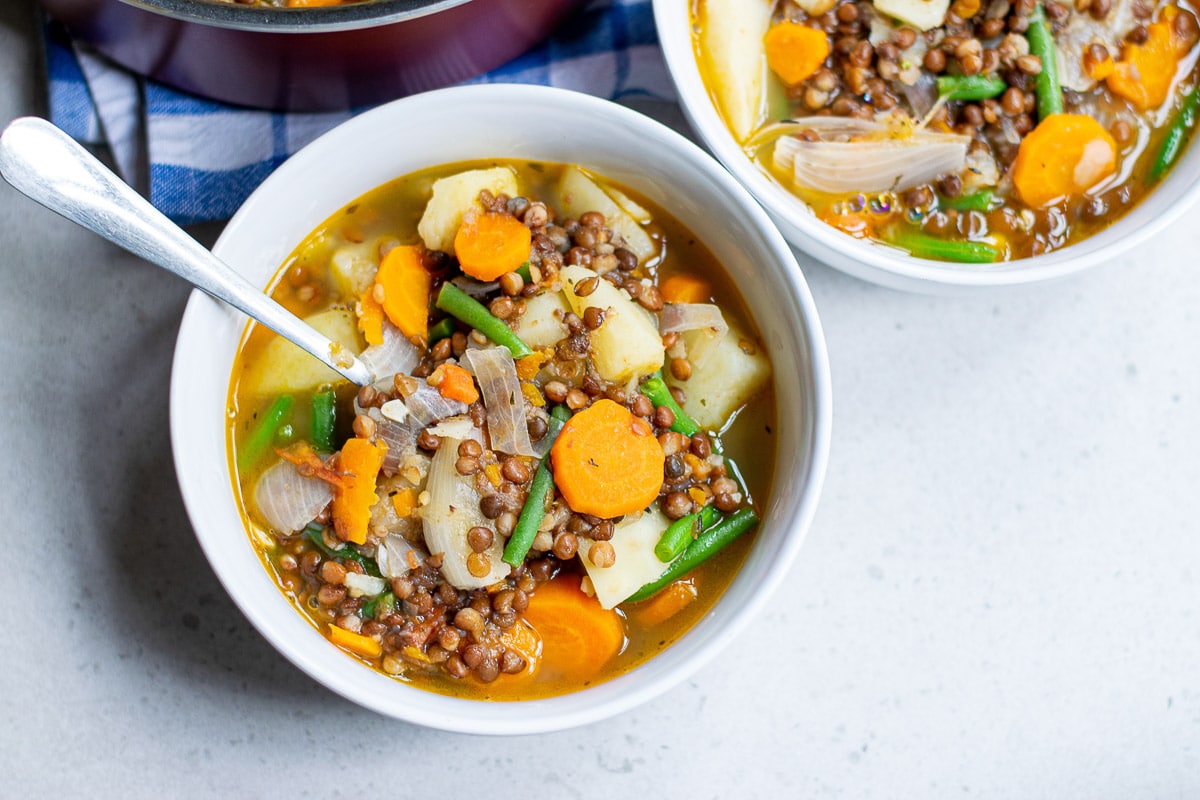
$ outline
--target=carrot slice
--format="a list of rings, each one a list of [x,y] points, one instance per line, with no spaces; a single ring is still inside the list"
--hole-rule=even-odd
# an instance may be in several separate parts
[[[608,661],[620,653],[625,644],[624,620],[618,612],[602,608],[597,600],[581,592],[579,575],[561,574],[536,588],[524,613],[524,619],[535,631],[541,642],[539,671],[542,677],[563,677],[582,682],[594,677]]]
[[[1053,114],[1042,120],[1022,141],[1012,168],[1013,183],[1020,198],[1031,207],[1042,208],[1067,197],[1081,194],[1112,174],[1116,168],[1117,149],[1115,141],[1099,122],[1089,116],[1073,114]]]
[[[384,313],[383,307],[374,297],[374,284],[362,294],[355,308],[358,320],[358,328],[363,334],[368,345],[380,345],[384,342],[382,330]]]
[[[416,509],[418,505],[418,495],[415,488],[405,488],[399,490],[391,496],[391,500],[393,508],[398,516],[402,518],[410,516]]]
[[[392,248],[384,257],[376,275],[376,284],[382,287],[384,296],[382,307],[389,320],[408,338],[427,339],[429,304],[433,278],[424,267],[422,259],[423,248],[417,245],[406,245]]]
[[[1179,14],[1191,13],[1169,5],[1164,7],[1159,21],[1147,26],[1148,38],[1141,44],[1128,44],[1124,47],[1122,59],[1115,64],[1105,80],[1113,92],[1127,99],[1140,111],[1159,107],[1166,100],[1176,73],[1179,59],[1186,55],[1190,47],[1189,42],[1178,34],[1174,21]]]
[[[698,591],[690,579],[683,579],[672,583],[648,601],[637,606],[636,617],[638,621],[647,626],[652,626],[660,624],[681,611],[698,597]]]
[[[530,229],[510,214],[488,213],[465,215],[454,239],[454,251],[464,273],[483,281],[494,281],[506,273],[517,270],[530,258],[532,235]]]
[[[541,351],[536,351],[530,355],[516,359],[516,368],[518,379],[525,381],[530,381],[536,376],[544,363],[550,360],[552,350],[543,350]]]
[[[329,625],[329,639],[335,644],[356,654],[369,658],[378,658],[382,653],[382,645],[372,638],[349,631],[336,625]]]
[[[662,485],[665,455],[648,422],[634,415],[625,407],[609,399],[602,399],[568,419],[551,449],[551,456],[555,483],[573,511],[603,518],[616,517],[645,509],[655,500]]]
[[[874,221],[864,215],[853,212],[838,213],[834,211],[827,210],[819,213],[818,217],[824,222],[856,238],[869,239],[875,239],[879,238]]]
[[[480,396],[471,374],[465,369],[455,364],[443,363],[437,367],[429,377],[428,382],[437,388],[443,398],[458,400],[469,405],[477,401]]]
[[[336,533],[343,540],[358,544],[365,543],[371,508],[379,499],[376,493],[376,480],[387,449],[387,444],[357,438],[346,441],[339,456],[339,469],[343,474],[342,480],[334,486],[334,498],[331,505],[331,512]]]
[[[796,22],[784,21],[770,28],[764,38],[767,62],[771,69],[788,85],[795,85],[813,74],[821,67],[831,51],[828,37],[824,31]]]
[[[705,303],[711,299],[713,290],[710,284],[704,279],[691,273],[674,273],[660,283],[660,290],[664,301],[672,303]]]

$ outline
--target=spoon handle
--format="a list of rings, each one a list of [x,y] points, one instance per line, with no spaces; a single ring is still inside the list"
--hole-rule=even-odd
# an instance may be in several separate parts
[[[187,234],[62,131],[44,119],[27,117],[12,121],[0,136],[0,173],[15,188],[41,204],[127,250],[178,275],[206,293],[233,306],[295,344],[360,386],[373,382],[373,376],[364,364],[270,298]]]

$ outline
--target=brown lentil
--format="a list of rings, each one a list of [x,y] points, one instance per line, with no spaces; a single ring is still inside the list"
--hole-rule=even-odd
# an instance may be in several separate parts
[[[607,568],[613,566],[616,561],[616,556],[615,551],[611,544],[605,541],[593,542],[588,552],[588,557],[595,566],[601,568]]]
[[[584,310],[583,323],[590,330],[598,330],[604,323],[606,314],[605,310],[595,306],[590,306]],[[593,278],[588,280],[597,280]]]
[[[321,579],[328,584],[337,585],[344,583],[347,573],[347,569],[341,564],[332,560],[328,560],[321,564],[320,573]]]
[[[317,599],[320,604],[327,607],[335,606],[343,600],[346,595],[346,589],[341,586],[335,586],[328,584],[323,584],[317,592]]]
[[[561,560],[566,561],[574,557],[578,548],[578,539],[576,535],[568,531],[565,531],[555,536],[552,547],[552,551],[555,556]]]
[[[640,393],[635,396],[630,407],[631,412],[636,416],[648,419],[657,411],[653,403],[646,395]]]
[[[693,503],[686,493],[679,491],[675,491],[670,493],[663,499],[661,507],[664,515],[669,519],[676,520],[688,515],[693,511]]]
[[[496,534],[506,539],[511,535],[515,527],[518,518],[517,514],[510,510],[506,510],[496,518]]]
[[[467,531],[467,540],[468,544],[474,553],[482,553],[490,548],[494,540],[494,535],[492,530],[486,527],[480,526],[474,526]]]
[[[531,476],[530,470],[526,463],[519,457],[514,456],[506,459],[502,467],[502,474],[504,478],[517,484],[522,484],[528,481]]]
[[[565,399],[566,404],[571,410],[576,411],[584,408],[589,405],[590,401],[586,393],[576,388],[571,388],[567,393]]]
[[[690,362],[685,358],[677,358],[670,359],[670,372],[675,379],[682,381],[686,381],[691,377],[692,369]]]

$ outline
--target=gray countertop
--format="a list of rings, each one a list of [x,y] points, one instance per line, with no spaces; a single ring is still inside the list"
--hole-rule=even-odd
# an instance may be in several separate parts
[[[267,796],[403,796],[411,784],[503,796],[544,784],[539,797],[612,797],[653,786],[669,797],[850,797],[1184,798],[1200,796],[1200,291],[1198,210],[1138,252],[1069,282],[961,298],[929,298],[876,288],[805,260],[803,265],[822,314],[833,367],[835,410],[832,457],[823,500],[799,561],[766,613],[696,677],[638,710],[578,730],[520,739],[486,739],[423,730],[378,716],[329,693],[283,659],[252,629],[219,585],[194,539],[175,482],[168,435],[167,388],[174,339],[188,288],[26,200],[5,184],[0,189],[0,489],[5,515],[2,577],[13,609],[0,656],[0,770],[4,796]],[[0,121],[45,110],[31,7],[24,0],[0,3]],[[216,228],[195,232],[210,243]]]

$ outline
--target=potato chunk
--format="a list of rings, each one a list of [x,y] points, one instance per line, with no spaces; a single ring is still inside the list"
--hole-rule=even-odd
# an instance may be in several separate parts
[[[681,387],[687,397],[682,408],[705,430],[720,430],[728,421],[731,415],[759,392],[771,377],[771,363],[754,340],[731,323],[730,329],[700,366],[694,366],[688,381],[678,381],[667,371],[666,377],[668,384]]]
[[[418,231],[427,249],[453,253],[454,239],[466,211],[473,209],[483,210],[478,201],[479,192],[486,189],[495,195],[503,193],[513,197],[519,193],[515,172],[510,167],[493,167],[495,168],[470,170],[434,181],[431,197],[418,224]]]
[[[577,217],[589,211],[597,211],[604,215],[607,226],[624,241],[626,248],[633,252],[641,263],[659,252],[656,244],[623,204],[649,215],[647,212],[622,193],[611,194],[576,167],[569,167],[564,171],[560,184],[560,200],[563,212],[568,216]]]
[[[919,30],[924,31],[941,26],[950,4],[950,0],[874,0],[874,8],[882,14],[894,18],[910,25]]]
[[[562,313],[571,310],[562,294],[557,292],[542,292],[525,301],[525,313],[518,317],[513,331],[519,338],[532,348],[540,348],[552,346],[567,335],[567,329],[562,320]]]
[[[597,567],[588,556],[593,540],[583,536],[579,537],[579,557],[592,581],[596,596],[604,608],[611,609],[636,592],[644,585],[658,579],[669,565],[658,560],[654,549],[670,522],[655,503],[642,514],[628,516],[615,526],[611,544],[616,556],[614,563],[606,568]]]
[[[567,266],[561,272],[564,294],[573,311],[582,317],[588,307],[595,307],[605,312],[604,320],[600,327],[590,333],[592,361],[601,377],[615,383],[623,383],[632,378],[651,374],[662,367],[665,351],[656,325],[651,316],[622,290],[605,280],[597,279],[595,290],[585,296],[576,295],[574,288],[580,281],[598,277],[594,271],[578,266]]]
[[[755,129],[765,114],[766,57],[763,39],[768,29],[774,3],[763,0],[703,0],[700,7],[701,50],[711,62],[703,67],[711,78],[719,109],[737,140],[742,143]]]

